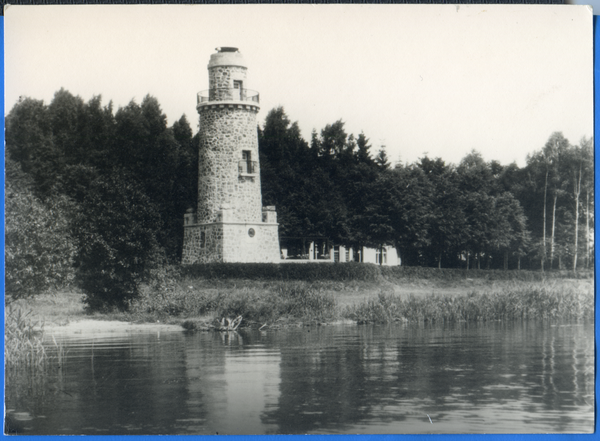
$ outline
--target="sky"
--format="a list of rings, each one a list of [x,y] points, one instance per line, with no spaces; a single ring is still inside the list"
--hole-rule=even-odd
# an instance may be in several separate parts
[[[86,100],[101,94],[105,104],[112,100],[116,109],[149,94],[157,98],[170,125],[185,114],[195,133],[197,129],[196,93],[208,88],[207,62],[218,46],[237,46],[248,64],[247,87],[260,93],[261,110],[257,121],[262,125],[269,110],[282,105],[291,121],[297,121],[305,139],[341,118],[348,134],[364,134],[371,140],[373,154],[383,145],[392,162],[411,163],[426,155],[456,164],[474,148],[486,159],[525,166],[527,155],[542,148],[552,133],[559,130],[574,144],[593,135],[593,59],[592,10],[586,6],[494,5],[111,5],[5,6],[5,113],[9,112],[21,95],[49,102],[61,87]]]

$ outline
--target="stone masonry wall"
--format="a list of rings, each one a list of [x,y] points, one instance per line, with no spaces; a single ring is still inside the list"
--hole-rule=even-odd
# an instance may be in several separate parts
[[[211,91],[210,99],[218,101],[232,99],[231,93],[233,86],[233,80],[240,80],[245,82],[247,69],[245,67],[235,66],[217,66],[209,69],[209,87]]]
[[[224,238],[223,245],[223,262],[253,262],[276,263],[280,262],[280,253],[278,233],[278,224],[260,224],[244,224],[240,225],[230,224],[223,224],[223,231]],[[250,229],[254,231],[250,235]]]
[[[280,262],[278,228],[274,207],[267,207],[263,220],[256,115],[258,111],[258,102],[249,103],[244,100],[243,91],[246,87],[246,67],[233,65],[241,61],[233,56],[231,65],[225,65],[228,56],[214,54],[209,65],[209,101],[198,104],[200,127],[198,202],[196,213],[186,213],[184,231],[183,264],[214,262]],[[243,158],[243,151],[250,152],[250,158],[244,158],[256,164],[254,170],[239,165]],[[242,89],[234,90],[234,80],[243,82]]]
[[[184,243],[182,257],[182,264],[205,263],[223,261],[223,226],[219,224],[211,224],[207,225],[193,225],[184,227]]]
[[[250,109],[208,106],[200,109],[199,185],[198,192],[197,218],[199,223],[208,223],[217,221],[217,212],[223,204],[229,204],[233,210],[232,221],[243,222],[262,222],[262,203],[259,172],[254,176],[240,176],[238,165],[242,158],[242,150],[251,151],[251,160],[258,162],[258,147],[256,113]]]
[[[253,262],[276,263],[280,262],[280,253],[277,224],[234,224],[219,223],[215,224],[186,226],[184,232],[184,246],[182,260],[182,264],[188,264],[214,262]],[[201,239],[204,232],[204,241]]]

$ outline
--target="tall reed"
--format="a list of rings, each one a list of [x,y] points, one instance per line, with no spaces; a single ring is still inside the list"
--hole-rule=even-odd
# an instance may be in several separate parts
[[[8,305],[5,312],[5,365],[7,370],[18,368],[19,370],[30,371],[43,368],[48,358],[46,351],[43,344],[43,323],[31,319],[31,310],[24,312],[20,306]]]
[[[519,286],[507,287],[504,291],[476,292],[461,296],[443,296],[434,294],[423,297],[408,296],[406,299],[396,295],[381,293],[377,299],[367,301],[355,306],[347,307],[342,315],[359,323],[387,323],[396,321],[437,323],[444,322],[463,322],[526,319],[593,319],[594,309],[593,293],[578,290],[561,285],[551,284],[546,285],[528,284]]]

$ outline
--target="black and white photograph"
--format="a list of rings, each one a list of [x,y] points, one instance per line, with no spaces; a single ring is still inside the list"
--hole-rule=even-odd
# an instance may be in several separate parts
[[[595,432],[594,163],[593,11],[588,5],[208,4],[202,5],[9,5],[4,7],[5,107],[5,356],[4,431],[6,435],[567,434]]]

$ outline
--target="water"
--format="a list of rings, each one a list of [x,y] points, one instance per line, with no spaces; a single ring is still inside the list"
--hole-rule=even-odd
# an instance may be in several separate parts
[[[66,353],[61,368],[54,367],[42,380],[7,379],[6,409],[13,425],[23,434],[195,434],[400,433],[533,433],[594,431],[594,360],[593,325],[524,322],[520,323],[466,324],[449,327],[389,326],[331,326],[260,332],[220,333],[149,332],[95,337],[56,337]]]

